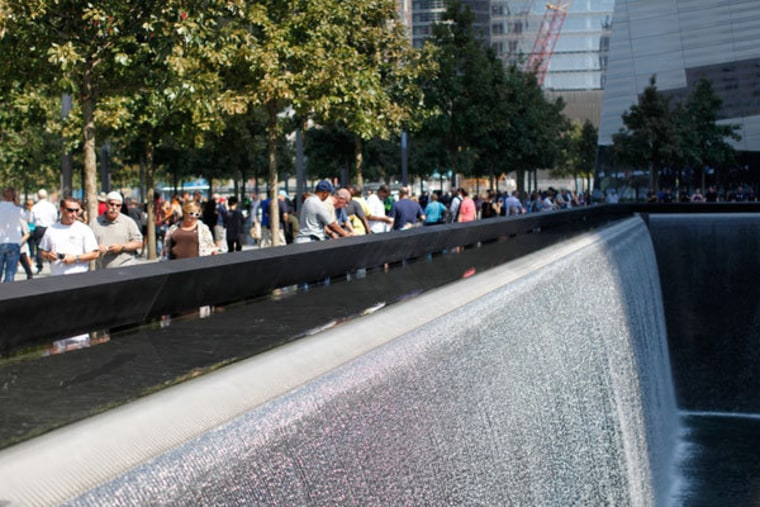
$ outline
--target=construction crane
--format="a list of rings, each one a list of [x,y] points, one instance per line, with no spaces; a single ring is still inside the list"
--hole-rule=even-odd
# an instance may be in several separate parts
[[[565,2],[561,1],[557,4],[546,3],[546,10],[533,47],[525,66],[526,70],[530,71],[535,73],[539,86],[542,85],[562,27],[565,19],[570,2]]]

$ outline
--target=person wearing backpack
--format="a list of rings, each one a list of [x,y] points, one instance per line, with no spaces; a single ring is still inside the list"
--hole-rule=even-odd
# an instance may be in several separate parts
[[[456,190],[454,195],[449,206],[449,211],[448,220],[450,223],[454,223],[458,222],[459,210],[462,200],[461,194],[462,188]]]

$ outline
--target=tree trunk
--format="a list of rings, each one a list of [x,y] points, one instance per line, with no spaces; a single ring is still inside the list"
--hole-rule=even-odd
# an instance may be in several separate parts
[[[148,252],[147,259],[152,260],[157,259],[157,251],[155,217],[155,193],[154,176],[153,153],[153,146],[149,143],[145,149],[145,173],[146,191],[147,213],[147,244]]]
[[[522,195],[525,190],[525,170],[521,169],[516,169],[516,183],[518,195]]]
[[[449,157],[449,161],[451,169],[451,175],[450,184],[453,190],[460,187],[458,174],[457,172],[458,168],[457,163],[457,150],[455,149],[449,148],[448,153]]]
[[[270,201],[269,219],[273,246],[280,246],[280,238],[279,234],[281,225],[280,224],[278,194],[278,181],[276,152],[278,131],[277,126],[277,104],[273,101],[268,104],[267,137],[268,141],[269,189]]]
[[[243,202],[245,201],[247,193],[246,182],[247,172],[245,167],[241,167],[241,184],[239,197],[240,201],[240,207],[243,208]]]
[[[706,192],[706,169],[707,165],[703,163],[701,169],[701,187],[700,187],[702,192]]]
[[[84,73],[80,98],[82,107],[83,125],[84,180],[83,184],[88,223],[98,217],[97,186],[96,181],[97,169],[95,143],[95,128],[94,121],[95,101],[92,90],[92,78],[91,69],[88,68]]]
[[[363,141],[359,135],[355,135],[354,139],[355,151],[355,161],[356,183],[361,187],[363,187]],[[350,184],[350,180],[347,180],[346,184]]]

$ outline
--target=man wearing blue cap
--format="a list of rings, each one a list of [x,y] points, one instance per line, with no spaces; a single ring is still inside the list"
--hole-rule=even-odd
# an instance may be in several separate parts
[[[304,243],[325,240],[326,238],[325,228],[327,227],[340,237],[349,236],[350,234],[342,228],[339,225],[331,215],[327,207],[323,202],[330,196],[334,189],[331,183],[327,180],[322,180],[315,186],[315,194],[307,198],[302,205],[300,217],[300,229],[295,243]]]

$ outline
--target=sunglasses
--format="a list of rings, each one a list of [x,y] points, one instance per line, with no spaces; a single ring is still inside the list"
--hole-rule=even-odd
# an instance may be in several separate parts
[[[78,213],[80,210],[80,208],[65,208],[66,211],[72,213]]]
[[[201,213],[197,212],[188,212],[190,213],[186,213],[191,217],[197,218],[201,217]]]

